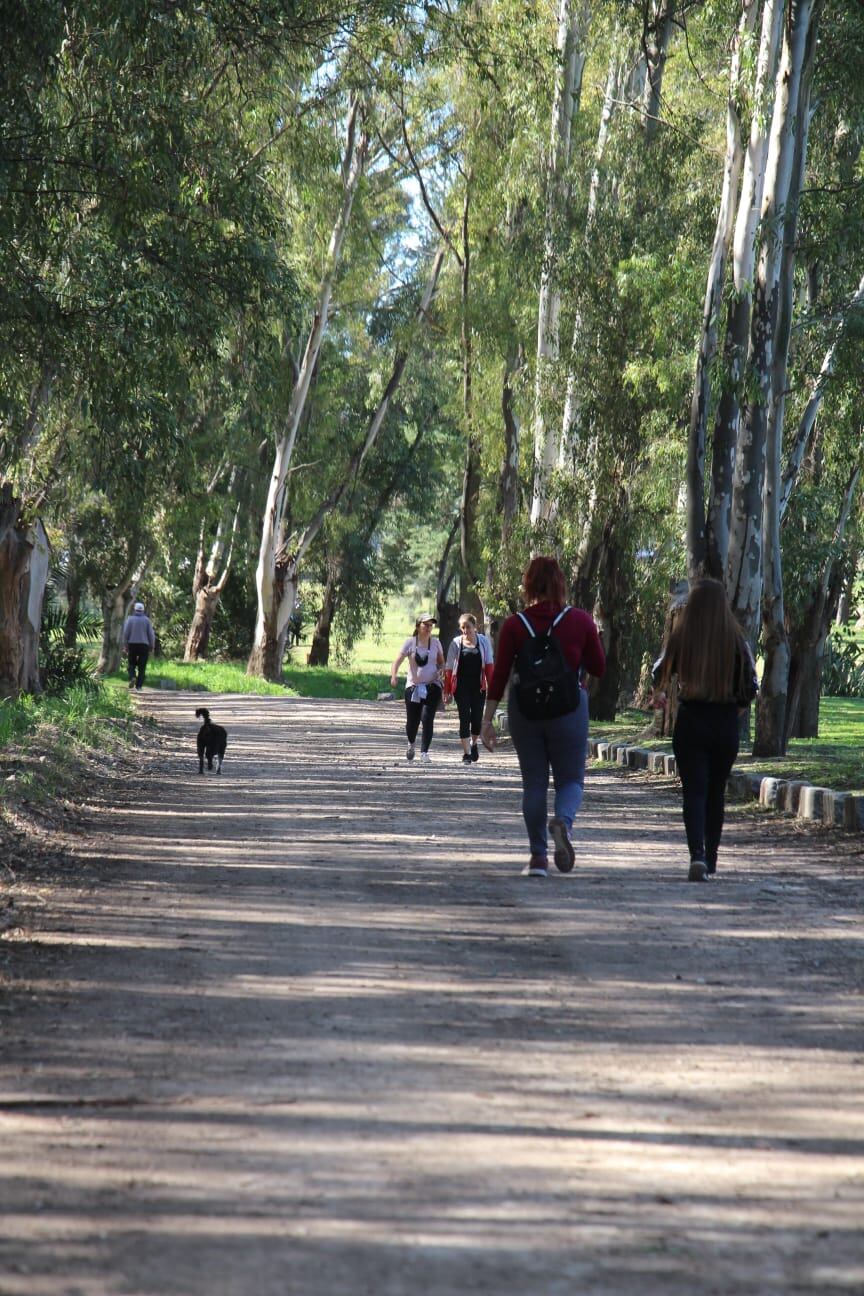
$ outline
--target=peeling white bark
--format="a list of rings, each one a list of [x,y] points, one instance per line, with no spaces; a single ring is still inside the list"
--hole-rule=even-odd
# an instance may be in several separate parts
[[[741,86],[742,53],[747,39],[754,29],[759,0],[744,0],[732,51],[726,119],[726,148],[721,195],[708,273],[692,400],[688,446],[687,481],[687,540],[688,568],[691,579],[706,572],[705,498],[704,471],[708,421],[710,416],[710,371],[717,352],[718,323],[728,258],[732,239],[745,150],[742,125],[738,109]]]
[[[575,0],[560,0],[557,43],[559,62],[554,95],[547,173],[545,228],[538,315],[538,327],[534,411],[534,479],[530,522],[535,526],[549,514],[549,482],[558,458],[558,432],[547,411],[551,381],[559,354],[560,289],[557,264],[558,258],[559,226],[566,196],[566,174],[570,159],[572,124],[577,107],[585,58],[581,36],[585,28],[585,11],[576,7]]]
[[[256,577],[258,608],[255,641],[247,670],[254,674],[274,675],[281,621],[284,628],[294,606],[284,612],[284,595],[278,588],[277,569],[285,486],[297,433],[305,407],[312,376],[326,331],[334,283],[350,221],[353,202],[366,159],[368,140],[361,126],[361,99],[356,93],[350,103],[346,126],[346,140],[341,171],[342,199],[330,240],[312,323],[276,451],[264,513]]]

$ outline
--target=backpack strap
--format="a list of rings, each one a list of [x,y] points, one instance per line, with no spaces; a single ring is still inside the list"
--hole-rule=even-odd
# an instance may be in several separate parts
[[[557,626],[564,617],[571,609],[571,605],[566,605],[555,618],[549,627],[550,631]],[[521,611],[516,614],[528,630],[531,637],[537,637],[536,633],[532,625],[526,616]]]

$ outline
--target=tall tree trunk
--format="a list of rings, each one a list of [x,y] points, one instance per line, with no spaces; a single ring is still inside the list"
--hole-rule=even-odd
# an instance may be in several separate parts
[[[673,27],[676,0],[653,0],[650,19],[647,23],[643,35],[646,77],[643,95],[642,118],[646,141],[650,144],[653,140],[659,124],[662,93],[662,84]]]
[[[77,569],[74,558],[70,555],[67,565],[65,584],[66,604],[66,611],[64,619],[63,642],[66,648],[76,648],[80,619],[80,609],[82,593],[82,583],[78,575]]]
[[[327,576],[321,608],[316,623],[307,662],[308,666],[328,666],[329,660],[332,624],[337,605],[340,574],[339,561],[328,563]]]
[[[626,74],[625,63],[615,38],[615,47],[609,61],[591,178],[584,241],[587,248],[595,225],[600,194],[602,166],[608,142],[615,106],[619,103]],[[577,365],[583,338],[584,324],[581,311],[577,305],[569,353],[560,441],[559,464],[563,471],[575,472],[580,442],[580,396],[577,374]]]
[[[757,703],[754,755],[782,755],[786,749],[786,712],[790,654],[785,619],[780,536],[783,419],[792,307],[792,263],[799,195],[804,175],[809,118],[809,86],[820,0],[791,0],[782,56],[767,173],[766,194],[754,320],[764,327],[765,362],[769,371],[770,389],[767,400],[750,406],[747,424],[754,429],[754,442],[761,434],[765,440],[765,471],[762,508],[764,579],[762,617],[764,666],[761,689]],[[757,369],[761,394],[762,373]]]
[[[150,560],[149,553],[142,561],[134,548],[129,557],[129,564],[115,587],[102,590],[100,594],[100,602],[103,623],[101,648],[97,668],[98,674],[112,674],[120,668],[122,627],[129,607],[143,578]]]
[[[347,119],[346,138],[341,171],[342,195],[339,213],[332,232],[314,316],[276,453],[264,512],[256,578],[258,613],[254,645],[247,664],[247,673],[279,681],[287,622],[293,610],[295,587],[288,597],[290,586],[283,575],[280,581],[280,554],[284,540],[282,533],[286,482],[298,429],[303,415],[311,382],[327,327],[335,277],[340,263],[355,196],[366,158],[367,138],[360,126],[361,97],[356,93],[352,98]]]
[[[583,43],[585,12],[579,5],[579,0],[560,0],[558,15],[558,67],[556,75],[546,179],[544,244],[539,297],[534,413],[534,481],[530,521],[534,527],[550,516],[549,483],[559,455],[559,435],[547,409],[559,353],[559,321],[561,298],[558,266],[571,146],[572,125],[579,101],[585,58]]]
[[[501,402],[504,431],[504,454],[499,483],[499,493],[498,500],[501,519],[501,546],[503,554],[507,552],[511,541],[512,531],[519,509],[519,464],[520,422],[513,398],[513,381],[522,369],[524,362],[524,353],[520,345],[508,356],[505,365]]]
[[[302,562],[329,515],[336,509],[361,472],[366,459],[376,442],[392,398],[399,384],[417,334],[426,324],[432,300],[448,249],[445,242],[437,251],[407,338],[395,355],[390,376],[371,419],[363,441],[355,450],[339,483],[322,502],[314,516],[294,539],[291,548],[284,541],[274,556],[272,596],[271,602],[275,615],[266,622],[263,636],[255,646],[246,673],[263,674],[266,679],[276,680],[280,679],[289,622],[296,604]]]
[[[131,580],[125,586],[103,591],[100,598],[103,625],[101,650],[96,670],[101,674],[111,674],[120,669],[121,647],[120,639],[127,606],[126,592],[131,586]]]
[[[745,156],[732,250],[733,293],[726,319],[723,350],[723,379],[713,427],[711,485],[707,515],[705,570],[717,579],[725,579],[728,565],[734,484],[734,471],[751,320],[751,296],[756,254],[756,233],[761,210],[768,148],[768,131],[774,94],[774,83],[782,36],[783,0],[764,0],[749,139]]]
[[[49,547],[42,523],[28,524],[22,514],[22,501],[15,496],[11,483],[1,482],[0,487],[0,698],[14,698],[23,693],[40,692],[38,657],[38,645],[42,608],[49,567]]]
[[[606,656],[606,670],[602,678],[593,685],[589,697],[589,711],[592,718],[602,720],[615,720],[622,675],[623,620],[622,614],[625,592],[625,583],[622,572],[621,553],[617,536],[627,534],[628,509],[622,496],[620,513],[605,525],[598,558],[598,595],[594,613],[601,635]]]
[[[789,704],[786,720],[786,737],[818,737],[820,685],[825,644],[846,581],[847,571],[844,550],[845,538],[861,475],[861,467],[857,465],[850,476],[839,511],[831,547],[823,565],[819,578],[800,623],[793,633],[793,646],[789,690]]]
[[[193,584],[194,611],[184,650],[184,662],[198,661],[207,657],[212,626],[230,571],[234,543],[239,522],[240,504],[233,504],[234,511],[227,551],[225,551],[224,518],[220,518],[208,561],[204,560],[204,522],[201,527]],[[227,507],[232,505],[231,495],[237,474],[232,470]],[[219,571],[224,557],[224,567]]]
[[[436,607],[439,626],[439,636],[442,644],[448,644],[456,634],[460,615],[459,601],[451,596],[452,587],[456,566],[451,558],[460,531],[460,517],[457,515],[448,534],[443,551],[438,563],[436,578]]]
[[[754,26],[758,10],[758,0],[742,0],[742,11],[733,45],[726,117],[726,149],[721,196],[708,274],[691,408],[687,468],[687,542],[688,570],[692,578],[707,574],[707,556],[704,469],[710,408],[710,375],[717,351],[717,330],[744,157],[744,139],[738,107],[741,90],[741,70],[742,50]]]
[[[747,387],[750,395],[736,454],[727,581],[732,606],[749,640],[755,643],[761,601],[764,557],[763,534],[763,497],[767,435],[773,389],[776,332],[785,215],[794,164],[793,127],[797,119],[802,70],[814,0],[791,0],[777,81],[765,179],[760,227],[762,232],[756,275],[750,334]],[[764,702],[760,714],[767,717],[769,712]]]
[[[476,613],[480,606],[476,588],[480,578],[477,529],[481,477],[480,440],[474,417],[473,398],[473,342],[470,315],[470,277],[471,265],[470,224],[471,178],[470,173],[466,179],[462,215],[462,248],[460,282],[463,418],[466,438],[466,448],[460,507],[460,546],[462,595],[467,595],[466,606]]]

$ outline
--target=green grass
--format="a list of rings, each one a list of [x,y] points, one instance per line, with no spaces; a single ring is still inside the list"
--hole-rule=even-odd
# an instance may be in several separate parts
[[[334,667],[310,667],[286,657],[281,684],[273,683],[246,674],[245,662],[209,662],[187,663],[160,658],[148,663],[145,688],[161,688],[161,681],[170,681],[176,689],[218,693],[327,698],[374,699],[378,693],[389,687],[389,665],[379,675],[371,671]],[[117,673],[105,682],[112,687],[128,691],[125,674]]]
[[[800,780],[842,791],[864,794],[864,768],[861,749],[864,736],[864,699],[825,697],[820,702],[820,735],[816,739],[791,739],[787,755],[781,758],[755,758],[743,749],[736,763],[736,768],[761,775]],[[625,742],[637,742],[648,749],[671,750],[670,740],[655,738],[645,732],[651,723],[651,713],[629,710],[620,713],[615,722],[591,722],[591,737],[609,737]]]
[[[40,726],[51,725],[60,732],[86,743],[97,739],[104,721],[126,719],[132,714],[127,693],[105,688],[94,693],[76,687],[61,697],[36,699],[29,695],[13,700],[0,700],[0,750],[36,731]]]
[[[285,695],[286,690],[284,686],[245,674],[245,665],[237,662],[207,662],[187,663],[160,657],[148,661],[145,688],[160,688],[160,681],[169,681],[178,689],[200,690],[212,693],[244,693],[260,695]],[[123,685],[127,684],[125,671],[111,678]]]
[[[382,623],[381,630],[377,633],[370,631],[354,645],[348,662],[353,669],[383,675],[389,687],[390,668],[406,638],[413,632],[413,620],[416,610],[403,601],[388,603]]]
[[[127,691],[109,687],[96,691],[74,688],[62,696],[35,700],[30,696],[0,701],[0,820],[5,820],[9,804],[18,801],[44,805],[65,797],[80,801],[81,786],[92,779],[91,764],[94,756],[103,762],[126,750],[133,740],[134,714]]]
[[[148,664],[147,683],[158,688],[160,679],[171,680],[177,689],[198,689],[213,693],[243,693],[322,698],[375,699],[378,693],[389,690],[390,668],[404,641],[412,631],[414,608],[397,600],[387,606],[380,632],[369,631],[344,658],[335,657],[335,664],[325,667],[311,667],[304,665],[309,643],[308,639],[286,656],[281,684],[273,684],[246,674],[245,663],[186,663],[158,658]],[[125,683],[125,676],[116,675],[116,681]]]

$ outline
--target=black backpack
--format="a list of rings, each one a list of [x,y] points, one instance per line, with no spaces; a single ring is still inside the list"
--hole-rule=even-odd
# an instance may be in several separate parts
[[[581,695],[578,674],[570,666],[559,641],[552,632],[570,609],[568,604],[559,614],[544,633],[538,635],[525,615],[517,613],[529,632],[529,638],[522,643],[516,654],[514,686],[520,711],[527,719],[544,720],[556,718],[574,711],[580,705]]]

